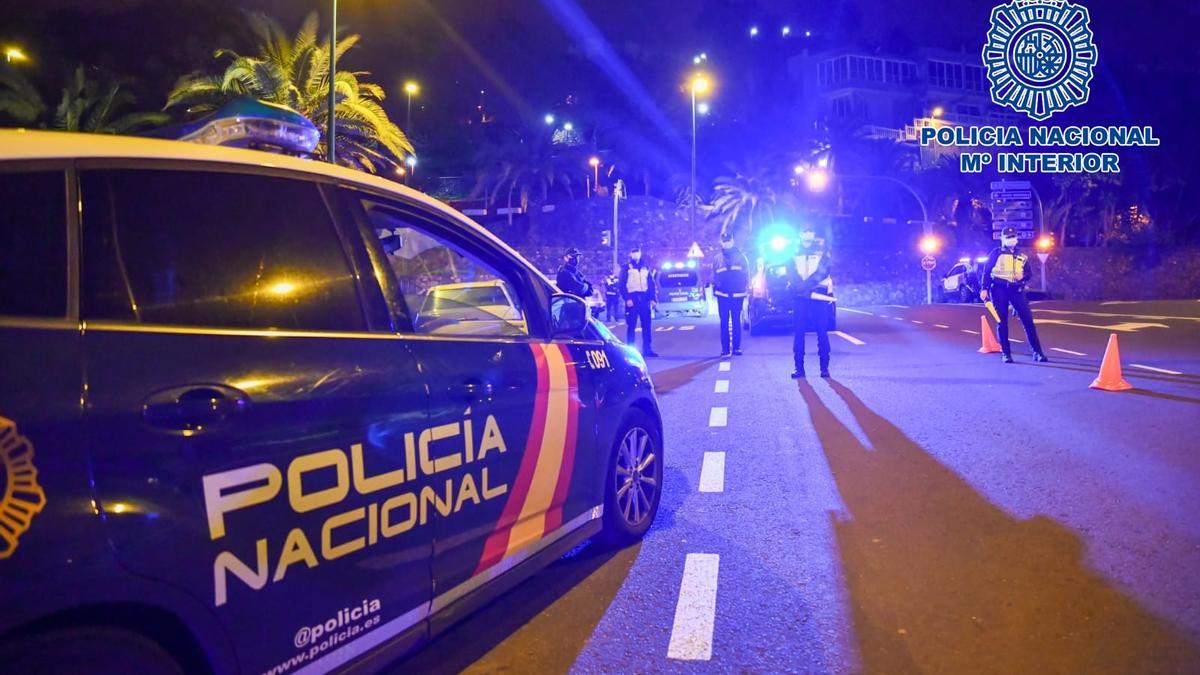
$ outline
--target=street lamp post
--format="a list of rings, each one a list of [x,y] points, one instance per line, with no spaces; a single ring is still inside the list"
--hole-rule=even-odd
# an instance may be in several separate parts
[[[412,133],[411,110],[413,96],[419,92],[419,85],[413,81],[409,81],[404,84],[404,90],[407,96],[406,123],[405,132],[411,140]]]
[[[592,196],[598,196],[599,174],[600,159],[594,156],[588,159],[588,164],[593,168],[594,176],[592,186]]]
[[[696,236],[697,164],[697,95],[705,93],[709,90],[710,82],[704,74],[696,74],[693,78],[690,85],[691,103],[691,156],[690,179],[690,224],[694,240]]]
[[[335,115],[336,99],[336,88],[335,84],[336,70],[336,43],[337,21],[337,0],[331,0],[331,19],[329,39],[328,107],[327,114],[327,155],[329,163],[336,163],[335,137],[336,129]]]

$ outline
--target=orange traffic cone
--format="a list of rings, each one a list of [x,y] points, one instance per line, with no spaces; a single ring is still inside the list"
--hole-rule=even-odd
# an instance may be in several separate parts
[[[1111,333],[1098,376],[1089,387],[1109,391],[1123,391],[1133,389],[1133,386],[1123,379],[1119,354],[1118,339],[1116,333]]]
[[[981,333],[982,345],[978,352],[983,354],[1000,353],[1002,350],[985,316],[981,316]]]

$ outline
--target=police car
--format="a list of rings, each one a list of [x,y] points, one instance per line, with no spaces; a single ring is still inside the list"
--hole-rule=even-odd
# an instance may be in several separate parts
[[[657,278],[658,297],[655,312],[658,317],[664,318],[674,315],[683,316],[706,317],[710,311],[704,287],[695,260],[663,262]]]
[[[319,672],[381,665],[413,648],[589,537],[621,545],[642,538],[656,515],[663,481],[662,424],[645,363],[509,247],[455,210],[381,177],[282,154],[165,140],[26,131],[0,131],[0,615],[0,670],[12,672]],[[259,127],[245,119],[216,133],[225,140],[275,130],[274,144],[307,135],[277,120]]]
[[[969,257],[963,257],[943,275],[940,283],[939,294],[940,302],[949,302],[972,303],[978,301],[980,288],[979,273],[987,259],[985,255],[973,258]]]

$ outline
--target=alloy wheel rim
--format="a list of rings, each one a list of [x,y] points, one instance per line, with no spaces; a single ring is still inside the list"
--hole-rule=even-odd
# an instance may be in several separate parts
[[[643,428],[636,427],[629,430],[622,440],[617,452],[615,472],[616,502],[622,517],[629,526],[636,527],[642,524],[649,516],[658,487],[655,475],[657,458],[650,436]]]

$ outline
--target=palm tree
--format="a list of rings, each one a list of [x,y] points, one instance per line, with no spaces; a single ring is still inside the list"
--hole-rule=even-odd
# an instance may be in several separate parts
[[[163,112],[143,111],[119,114],[121,109],[136,103],[136,99],[118,79],[109,78],[102,82],[87,76],[84,66],[77,66],[63,90],[60,100],[52,113],[40,95],[24,77],[10,69],[0,74],[0,111],[8,114],[20,124],[66,131],[79,131],[95,133],[126,134],[144,128],[163,125],[170,117]]]
[[[217,49],[213,57],[228,62],[223,72],[217,75],[195,72],[181,78],[170,93],[164,108],[184,107],[191,114],[210,112],[231,99],[247,95],[294,109],[306,117],[322,130],[327,129],[329,81],[329,50],[318,41],[318,19],[315,13],[309,13],[294,37],[290,37],[276,21],[263,14],[247,15],[247,21],[258,42],[256,55],[243,55],[228,49]],[[410,140],[390,119],[380,104],[386,94],[381,86],[361,80],[368,72],[338,70],[334,79],[339,162],[373,172],[396,165],[405,155],[415,153]],[[336,55],[338,62],[359,42],[358,34],[339,38]],[[314,155],[325,156],[327,144],[323,137]]]
[[[476,156],[475,163],[479,170],[473,197],[485,195],[489,205],[496,203],[502,191],[507,193],[508,221],[511,226],[514,193],[518,198],[521,207],[527,210],[531,201],[546,202],[552,189],[560,186],[573,200],[574,184],[569,169],[570,157],[580,153],[566,151],[543,131],[534,130],[523,135],[514,135],[503,143],[486,145]]]
[[[711,214],[720,218],[722,233],[731,232],[743,222],[751,232],[764,214],[773,220],[776,206],[783,202],[791,201],[782,187],[786,184],[770,162],[749,161],[741,165],[732,164],[726,165],[730,173],[716,178],[714,184],[714,195],[711,206]]]

